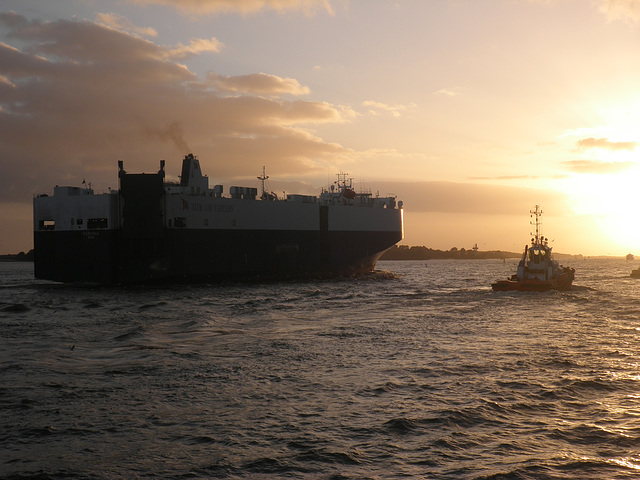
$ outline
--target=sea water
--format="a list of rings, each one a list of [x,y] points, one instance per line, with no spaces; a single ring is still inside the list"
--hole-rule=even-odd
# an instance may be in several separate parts
[[[517,260],[379,262],[376,274],[353,279],[292,282],[218,283],[119,288],[84,288],[34,280],[31,263],[0,263],[0,477],[12,479],[250,478],[355,479],[605,479],[640,478],[640,280],[628,277],[638,263],[612,259],[579,259],[562,262],[577,270],[572,291],[538,293],[492,292],[490,283],[513,274]]]

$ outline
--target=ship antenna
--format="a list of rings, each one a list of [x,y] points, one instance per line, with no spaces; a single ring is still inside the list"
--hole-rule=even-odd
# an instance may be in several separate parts
[[[266,171],[265,166],[263,166],[262,175],[262,176],[257,177],[261,182],[261,186],[262,192],[261,197],[262,199],[266,199],[265,182],[269,177],[270,176],[266,176]]]
[[[351,188],[351,185],[347,185],[347,177],[349,174],[344,172],[339,172],[341,173],[337,174],[338,178],[337,182],[335,182],[340,190],[340,188],[346,189],[344,188]]]
[[[543,212],[539,205],[535,205],[535,210],[530,210],[531,217],[535,216],[535,243],[541,243],[540,238],[540,228],[541,224],[540,217],[541,217]],[[533,225],[534,225],[533,221],[529,222]]]

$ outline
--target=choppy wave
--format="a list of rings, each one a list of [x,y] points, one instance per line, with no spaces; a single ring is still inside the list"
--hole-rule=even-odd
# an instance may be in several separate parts
[[[540,293],[492,292],[490,282],[511,274],[516,263],[476,261],[394,262],[382,262],[378,273],[353,279],[265,283],[155,286],[150,288],[81,288],[32,280],[30,265],[0,265],[0,477],[13,479],[190,478],[266,479],[277,478],[343,479],[425,478],[444,479],[628,479],[640,477],[640,303],[640,281],[627,277],[634,265],[622,260],[576,260],[576,286],[571,291]]]

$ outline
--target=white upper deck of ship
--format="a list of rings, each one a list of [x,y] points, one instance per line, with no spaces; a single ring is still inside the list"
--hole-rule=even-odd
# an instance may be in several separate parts
[[[341,174],[331,187],[323,190],[319,196],[294,194],[280,196],[264,191],[264,182],[260,196],[257,187],[230,186],[229,195],[224,195],[224,188],[219,184],[210,189],[208,177],[202,173],[198,159],[190,153],[184,159],[179,183],[163,182],[164,194],[163,208],[164,224],[166,228],[195,228],[216,229],[233,228],[254,229],[313,230],[318,228],[319,206],[325,206],[342,212],[329,215],[329,228],[341,230],[391,230],[402,229],[402,202],[396,202],[395,196],[379,197],[367,192],[356,193],[345,174]],[[89,184],[84,188],[78,187],[56,186],[53,195],[39,195],[34,198],[34,230],[83,230],[103,228],[120,228],[122,204],[118,189],[102,194],[96,194]],[[164,161],[158,174],[164,178]],[[388,210],[387,214],[382,214],[379,210]],[[120,162],[121,174],[125,173]]]
[[[356,192],[352,185],[352,179],[348,179],[346,174],[342,173],[338,175],[338,180],[328,189],[322,191],[320,196],[297,194],[288,194],[281,198],[275,193],[265,191],[264,186],[265,175],[263,170],[263,177],[258,177],[262,182],[262,191],[260,196],[257,188],[249,187],[231,186],[229,192],[230,198],[235,199],[271,201],[284,201],[306,203],[316,203],[322,205],[348,205],[387,208],[402,208],[402,202],[396,202],[396,196],[381,197],[373,195],[369,192]],[[218,184],[209,189],[209,178],[202,173],[198,159],[194,155],[190,154],[184,158],[180,183],[165,183],[165,192],[170,195],[175,194],[224,198],[224,187]]]

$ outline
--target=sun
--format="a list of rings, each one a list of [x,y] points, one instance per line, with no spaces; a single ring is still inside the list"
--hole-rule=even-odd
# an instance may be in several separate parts
[[[640,252],[640,227],[638,194],[640,194],[640,166],[635,166],[615,173],[591,174],[575,174],[564,181],[563,189],[570,198],[572,206],[576,214],[589,217],[599,238],[593,239],[593,243],[605,245],[620,254],[632,251]]]
[[[640,122],[640,98],[628,99],[622,103],[618,97],[615,101],[594,103],[589,110],[591,114],[582,120],[591,127],[567,131],[562,136],[570,149],[572,160],[565,162],[570,171],[565,179],[560,180],[561,191],[566,194],[575,213],[589,219],[591,235],[590,243],[606,248],[607,252],[622,254],[635,251],[640,253],[640,222],[638,218],[640,187],[640,139],[637,127]]]

